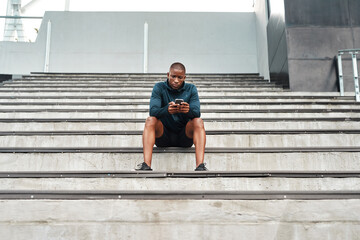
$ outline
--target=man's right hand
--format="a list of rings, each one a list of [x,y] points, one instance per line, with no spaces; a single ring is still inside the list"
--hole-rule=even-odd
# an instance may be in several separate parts
[[[173,103],[175,102],[170,102],[168,107],[168,111],[170,114],[174,114],[179,113],[180,105],[178,104]]]

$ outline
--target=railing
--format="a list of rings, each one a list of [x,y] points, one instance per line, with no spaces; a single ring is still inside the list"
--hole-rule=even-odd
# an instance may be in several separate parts
[[[360,101],[359,84],[358,77],[357,58],[357,54],[359,54],[360,50],[360,49],[346,49],[344,50],[339,50],[338,53],[338,73],[340,89],[340,95],[343,96],[344,96],[344,81],[343,76],[342,59],[342,55],[346,54],[350,54],[352,58],[353,72],[354,81],[355,87],[355,97],[357,102],[359,102]]]
[[[35,42],[40,25],[43,17],[29,16],[0,16],[0,41],[4,41],[27,42]]]

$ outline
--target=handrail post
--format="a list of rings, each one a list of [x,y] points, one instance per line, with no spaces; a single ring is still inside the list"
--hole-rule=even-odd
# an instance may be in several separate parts
[[[48,21],[47,32],[46,44],[45,55],[45,59],[44,72],[49,72],[50,53],[51,34],[51,22],[50,20]]]
[[[344,90],[343,75],[342,60],[342,56],[339,52],[338,57],[338,72],[339,78],[340,92],[340,96],[344,96]]]
[[[359,86],[358,76],[357,61],[356,52],[353,52],[351,53],[352,57],[353,69],[354,79],[355,89],[355,93],[356,101],[358,102],[360,101]]]
[[[359,84],[358,73],[357,58],[357,54],[359,54],[360,50],[360,49],[345,49],[343,50],[339,50],[338,53],[338,72],[339,76],[340,92],[341,96],[344,96],[344,83],[342,63],[342,56],[343,54],[347,54],[351,55],[352,59],[353,71],[354,82],[355,92],[355,96],[356,102],[360,102],[360,97]]]

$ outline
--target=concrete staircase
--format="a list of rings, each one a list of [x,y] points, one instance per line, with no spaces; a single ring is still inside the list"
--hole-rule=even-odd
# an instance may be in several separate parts
[[[4,82],[0,89],[0,233],[6,239],[239,239],[360,239],[360,106],[352,96],[339,97],[337,93],[307,93],[291,92],[264,80],[257,75],[246,74],[188,75],[187,82],[193,82],[198,87],[207,136],[206,161],[210,172],[194,172],[195,164],[194,149],[167,148],[154,150],[152,173],[131,171],[142,159],[141,135],[148,109],[149,99],[154,82],[165,80],[166,74],[42,74],[38,73]]]

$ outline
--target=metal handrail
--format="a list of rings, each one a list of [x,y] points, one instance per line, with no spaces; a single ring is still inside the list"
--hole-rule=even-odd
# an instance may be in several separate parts
[[[39,16],[0,16],[0,18],[11,19],[43,19],[43,17]]]
[[[342,59],[342,55],[346,54],[350,54],[352,56],[353,72],[355,88],[355,97],[357,102],[359,102],[360,101],[359,84],[358,78],[357,59],[357,54],[359,54],[360,53],[360,49],[346,49],[342,50],[339,50],[338,53],[338,73],[340,89],[340,95],[343,96],[344,96],[344,89],[343,76]]]

